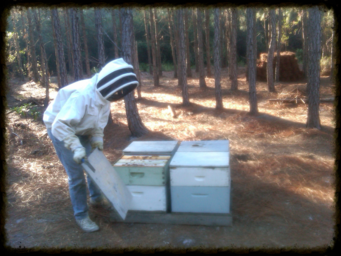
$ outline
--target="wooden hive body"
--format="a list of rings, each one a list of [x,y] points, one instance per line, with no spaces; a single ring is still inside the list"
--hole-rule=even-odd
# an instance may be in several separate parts
[[[169,195],[169,161],[177,146],[177,141],[134,141],[126,148],[123,151],[124,156],[114,165],[115,169],[118,173],[132,195],[132,201],[130,210],[137,211],[160,211],[165,212],[170,208]]]
[[[170,176],[171,206],[173,212],[224,213],[230,213],[230,186],[229,145],[228,141],[190,141],[182,142],[170,163]]]

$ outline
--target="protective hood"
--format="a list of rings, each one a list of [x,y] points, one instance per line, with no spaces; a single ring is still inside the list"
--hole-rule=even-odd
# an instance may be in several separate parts
[[[135,73],[132,66],[127,63],[121,58],[120,59],[116,59],[110,62],[104,66],[102,70],[98,74],[96,88],[103,98],[109,101],[115,101],[120,99],[135,89],[139,84]]]

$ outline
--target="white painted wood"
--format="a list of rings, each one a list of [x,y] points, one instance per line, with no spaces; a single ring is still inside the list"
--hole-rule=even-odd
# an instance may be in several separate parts
[[[145,186],[131,185],[127,185],[127,187],[130,192],[132,196],[132,202],[130,206],[129,210],[146,211],[166,211],[166,187],[164,186]]]
[[[182,141],[177,151],[178,152],[229,152],[229,141],[227,140],[204,140],[202,141]]]
[[[176,152],[173,158],[170,163],[170,167],[228,167],[229,165],[229,152]]]
[[[164,167],[167,163],[168,160],[161,160],[143,159],[120,159],[119,161],[114,164],[114,167],[155,167]]]
[[[112,204],[114,208],[122,219],[124,220],[126,216],[128,210],[132,201],[132,196],[118,174],[104,155],[102,151],[95,149],[88,157],[88,163],[82,163],[82,166],[84,169],[95,183],[101,190],[105,196]]]
[[[228,167],[224,168],[213,168],[191,167],[175,167],[170,169],[170,185],[173,186],[215,186],[213,187],[222,186],[229,186],[230,182],[230,172]]]
[[[176,147],[178,142],[176,141],[134,141],[127,147],[123,150],[123,154],[126,155],[172,155]]]

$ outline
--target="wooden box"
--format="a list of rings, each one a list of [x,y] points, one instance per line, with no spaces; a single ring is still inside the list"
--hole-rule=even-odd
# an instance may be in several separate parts
[[[165,186],[166,184],[167,175],[168,171],[167,167],[170,156],[124,156],[113,166],[118,173],[123,181],[125,185],[135,185],[158,186]]]
[[[182,142],[170,163],[170,180],[171,202],[172,212],[222,213],[226,214],[230,212],[230,183],[229,148],[228,141],[202,141],[196,142]]]
[[[128,210],[143,211],[160,211],[164,212],[167,210],[166,195],[166,186],[145,186],[131,185],[127,185],[128,190],[131,192],[132,198],[132,202]]]
[[[173,155],[176,149],[178,141],[134,141],[127,147],[123,150],[123,154],[126,155]]]

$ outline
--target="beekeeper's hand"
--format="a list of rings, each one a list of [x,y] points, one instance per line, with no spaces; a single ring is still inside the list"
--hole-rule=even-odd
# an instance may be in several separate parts
[[[74,152],[73,158],[75,162],[78,162],[76,163],[81,164],[81,160],[84,158],[86,158],[86,151],[84,147],[79,147],[75,149]]]
[[[92,151],[96,148],[100,149],[98,150],[103,150],[103,141],[95,141],[91,143],[92,149]]]

